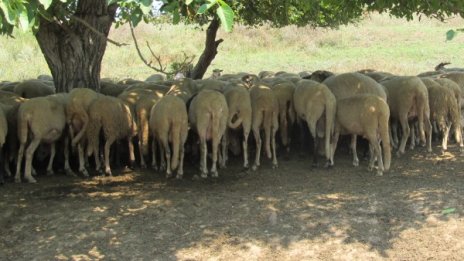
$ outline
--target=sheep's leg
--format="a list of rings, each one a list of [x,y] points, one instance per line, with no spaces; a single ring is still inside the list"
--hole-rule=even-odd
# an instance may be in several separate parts
[[[105,174],[109,176],[112,176],[112,174],[110,166],[110,150],[111,146],[115,139],[111,137],[106,140],[104,148],[104,152],[105,170]]]
[[[273,125],[271,128],[271,133],[272,137],[271,137],[272,155],[272,168],[276,168],[278,167],[278,163],[276,153],[276,143],[275,138],[277,131],[278,127],[277,129],[276,125]]]
[[[244,162],[243,167],[245,168],[249,168],[248,151],[248,145],[249,129],[247,132],[244,127],[244,138],[242,143],[243,151],[243,156]]]
[[[140,159],[140,166],[143,170],[144,169],[147,167],[146,164],[143,151],[143,145],[142,136],[143,135],[139,134],[139,139],[138,143]],[[129,137],[129,142],[131,143],[130,139]],[[135,166],[136,165],[131,165],[131,166]],[[134,160],[135,162],[135,158],[134,156]],[[132,146],[133,148],[133,143]],[[130,163],[132,164],[132,162]]]
[[[25,169],[25,179],[30,183],[36,183],[36,181],[32,176],[31,174],[32,170],[31,171],[32,165],[32,161],[35,150],[36,150],[40,143],[40,139],[34,139],[30,144],[26,150]]]
[[[410,144],[409,149],[412,150],[415,148],[416,136],[415,138],[416,131],[416,127],[414,123],[412,123],[410,129]]]
[[[56,149],[55,142],[54,142],[50,144],[51,149],[49,161],[47,167],[47,175],[53,175],[54,173],[53,168],[53,164],[54,158],[56,154]]]
[[[172,177],[171,162],[171,150],[167,139],[163,139],[161,142],[161,145],[164,151],[164,157],[166,161],[166,178],[168,178]]]
[[[90,177],[89,176],[88,172],[85,166],[85,162],[84,153],[83,145],[79,142],[77,145],[79,161],[79,172],[86,177]]]
[[[451,127],[451,125],[450,123],[448,124],[445,123],[443,127],[443,131],[442,144],[442,150],[445,151],[447,150],[447,145],[450,131]]]
[[[166,162],[165,153],[165,149],[163,145],[161,140],[159,140],[159,145],[158,147],[160,151],[160,165],[159,170],[161,171],[165,171],[166,169]]]
[[[332,167],[334,164],[334,155],[336,150],[339,137],[339,130],[337,126],[335,126],[334,131],[334,133],[331,145],[330,152],[330,162],[332,163]]]
[[[352,165],[356,167],[359,166],[359,159],[357,153],[357,135],[352,135],[351,138],[351,147],[350,145],[352,152],[353,156],[353,160]]]
[[[403,114],[402,116],[401,114],[400,122],[402,129],[402,134],[401,141],[398,152],[398,156],[405,153],[405,149],[407,140],[410,134],[410,130],[407,118],[407,114]]]
[[[207,178],[208,173],[207,166],[207,143],[206,138],[204,134],[201,134],[200,137],[200,148],[201,158],[200,165],[201,177],[203,178]]]
[[[392,121],[391,126],[392,137],[391,142],[392,140],[392,146],[396,149],[397,149],[399,145],[398,132],[398,122],[396,121]]]
[[[135,165],[135,158],[134,149],[134,145],[131,138],[129,136],[128,141],[129,157],[130,161],[129,164],[129,168],[134,169]],[[143,162],[142,168],[146,168],[145,162],[143,160],[143,154],[142,152],[141,158],[141,162]]]
[[[262,142],[260,135],[260,127],[262,123],[263,119],[263,113],[261,112],[254,112],[253,118],[252,129],[254,136],[256,144],[255,162],[254,163],[251,170],[255,171],[260,165],[260,156],[261,152]]]
[[[374,162],[376,158],[378,167],[377,170],[377,175],[382,177],[384,169],[382,155],[381,148],[376,136],[378,135],[371,135],[373,136],[369,137],[369,143],[370,145],[373,149],[373,156],[371,156],[371,161],[369,164],[369,170],[372,170],[374,166]]]
[[[21,181],[21,169],[22,161],[24,156],[25,144],[23,143],[21,143],[18,152],[17,162],[16,166],[15,181],[16,183],[20,183]]]
[[[228,159],[228,130],[227,128],[221,140],[221,151],[219,161],[221,169],[222,168],[226,168],[226,164]]]
[[[1,158],[3,159],[4,165],[4,170],[7,177],[11,177],[12,175],[9,164],[8,156],[8,152],[7,151],[2,153],[2,157]]]
[[[152,164],[151,162],[152,169],[155,169],[153,170],[158,171],[157,159],[156,154],[156,141],[155,137],[153,137],[152,142]]]
[[[64,140],[64,158],[65,156],[64,168],[66,175],[68,175],[75,176],[75,175],[70,166],[69,159],[69,137],[65,137]]]
[[[178,179],[182,179],[183,175],[183,171],[184,153],[184,148],[183,144],[180,144],[179,147],[179,152],[180,156],[179,161],[179,166],[178,166],[176,178]]]
[[[212,160],[211,173],[212,177],[217,178],[218,176],[217,165],[218,155],[218,151],[219,143],[221,138],[219,134],[216,134],[216,135],[212,137]]]
[[[316,121],[311,119],[310,116],[312,116],[308,114],[306,118],[306,121],[312,137],[313,137],[313,164],[312,162],[313,167],[317,167],[318,163],[318,152],[317,154],[318,148],[318,142],[316,126],[317,126],[317,119]]]

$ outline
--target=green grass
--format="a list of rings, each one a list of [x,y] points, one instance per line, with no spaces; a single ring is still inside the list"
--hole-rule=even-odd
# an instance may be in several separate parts
[[[432,69],[439,62],[448,61],[459,67],[464,67],[464,34],[459,34],[453,41],[445,42],[445,32],[450,29],[463,27],[464,19],[450,19],[445,24],[435,20],[425,19],[410,22],[400,19],[392,19],[385,15],[375,15],[368,17],[359,24],[341,27],[337,30],[317,29],[291,26],[279,29],[267,27],[251,28],[236,26],[231,34],[220,30],[218,37],[225,39],[207,74],[208,76],[214,68],[222,68],[225,74],[244,71],[257,73],[262,70],[284,71],[295,72],[322,69],[338,72],[343,72],[369,68],[400,74],[415,74]],[[145,57],[150,58],[145,42],[149,42],[155,52],[161,56],[163,63],[168,64],[180,59],[183,52],[198,57],[203,49],[205,31],[198,27],[183,25],[142,25],[135,29]],[[35,77],[40,74],[49,74],[48,68],[34,37],[29,34],[16,33],[15,39],[0,37],[0,80],[19,80]],[[102,65],[102,77],[143,79],[155,72],[144,65],[138,57],[127,26],[110,31],[110,38],[117,41],[131,44],[124,47],[108,46]]]

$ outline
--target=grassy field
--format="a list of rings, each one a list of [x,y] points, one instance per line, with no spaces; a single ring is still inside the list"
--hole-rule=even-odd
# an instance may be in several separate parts
[[[410,22],[400,19],[392,19],[385,15],[375,15],[365,18],[360,24],[341,27],[337,30],[319,29],[291,26],[279,29],[267,27],[251,28],[236,26],[232,33],[225,33],[220,28],[219,37],[225,39],[219,48],[219,52],[209,70],[220,67],[225,73],[245,71],[257,73],[262,70],[283,70],[293,72],[322,69],[339,72],[370,68],[401,74],[416,74],[420,72],[430,70],[441,61],[450,61],[455,66],[464,67],[464,34],[460,34],[453,41],[445,42],[446,30],[463,27],[464,19],[451,19],[444,23],[434,20],[423,19]],[[149,42],[153,49],[161,56],[164,63],[168,64],[181,58],[183,52],[198,57],[202,52],[205,34],[202,28],[183,25],[141,25],[135,30],[144,53],[150,58],[145,42]],[[49,74],[49,70],[33,35],[16,33],[15,39],[0,37],[0,80],[19,80],[34,77],[40,74]],[[102,77],[121,78],[130,77],[142,80],[154,72],[142,63],[138,57],[127,26],[110,31],[110,38],[131,45],[123,47],[108,46],[103,62]]]

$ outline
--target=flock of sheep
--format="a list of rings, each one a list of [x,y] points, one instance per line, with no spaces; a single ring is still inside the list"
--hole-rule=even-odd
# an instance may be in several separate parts
[[[225,167],[228,159],[228,152],[243,153],[243,167],[249,168],[248,139],[251,130],[256,144],[255,155],[251,168],[255,171],[260,165],[261,149],[277,168],[276,139],[288,154],[291,139],[292,129],[307,124],[313,140],[315,165],[321,152],[325,157],[327,167],[334,165],[334,155],[340,135],[350,134],[354,166],[359,164],[356,150],[357,136],[365,137],[369,143],[369,169],[376,169],[378,176],[389,169],[391,162],[391,147],[398,149],[397,154],[404,154],[408,139],[411,150],[417,143],[422,143],[431,152],[432,133],[437,132],[442,138],[442,149],[446,150],[450,132],[454,134],[454,139],[462,151],[463,145],[461,134],[461,100],[464,96],[464,71],[458,68],[446,69],[442,63],[435,70],[414,76],[398,76],[384,72],[369,70],[338,74],[322,71],[294,73],[262,71],[258,74],[241,73],[220,75],[216,70],[209,79],[199,80],[188,79],[166,80],[160,75],[154,75],[143,81],[128,79],[116,82],[106,79],[101,79],[101,94],[87,88],[76,88],[68,93],[55,93],[52,79],[48,76],[40,76],[36,79],[19,82],[0,82],[0,146],[2,153],[0,160],[6,174],[11,177],[11,165],[16,166],[14,180],[21,183],[23,173],[26,181],[35,183],[35,170],[32,164],[34,153],[41,143],[52,144],[47,170],[47,174],[53,174],[53,162],[56,152],[55,143],[60,140],[64,145],[64,168],[67,174],[74,175],[69,162],[69,152],[77,149],[80,174],[88,176],[88,157],[93,155],[96,170],[111,176],[110,149],[117,140],[126,140],[131,164],[136,160],[134,149],[138,148],[140,167],[146,168],[149,154],[152,168],[166,172],[168,178],[177,170],[176,177],[182,179],[184,156],[188,148],[192,152],[199,144],[201,177],[218,177],[218,167]],[[208,150],[207,141],[211,141],[211,168],[207,168]],[[102,170],[100,149],[103,149],[104,166]],[[188,136],[195,138],[188,142]]]

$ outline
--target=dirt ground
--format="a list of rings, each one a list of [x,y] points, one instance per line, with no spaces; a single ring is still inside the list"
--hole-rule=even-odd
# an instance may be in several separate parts
[[[240,159],[233,159],[228,168],[219,172],[218,180],[192,180],[195,168],[187,166],[184,180],[165,180],[164,175],[150,171],[113,171],[119,176],[88,179],[69,177],[59,173],[54,176],[38,176],[38,184],[20,184],[8,183],[0,188],[0,260],[378,260],[382,259],[403,260],[461,260],[464,256],[464,158],[458,155],[456,146],[443,155],[435,145],[434,154],[428,155],[422,147],[408,152],[400,159],[393,157],[392,170],[380,178],[367,171],[367,162],[363,160],[358,168],[353,167],[349,156],[340,151],[336,157],[335,168],[328,170],[321,168],[312,169],[310,156],[293,155],[287,162],[280,158],[280,167],[274,171],[269,160],[263,159],[262,167],[256,172],[242,170]]]

